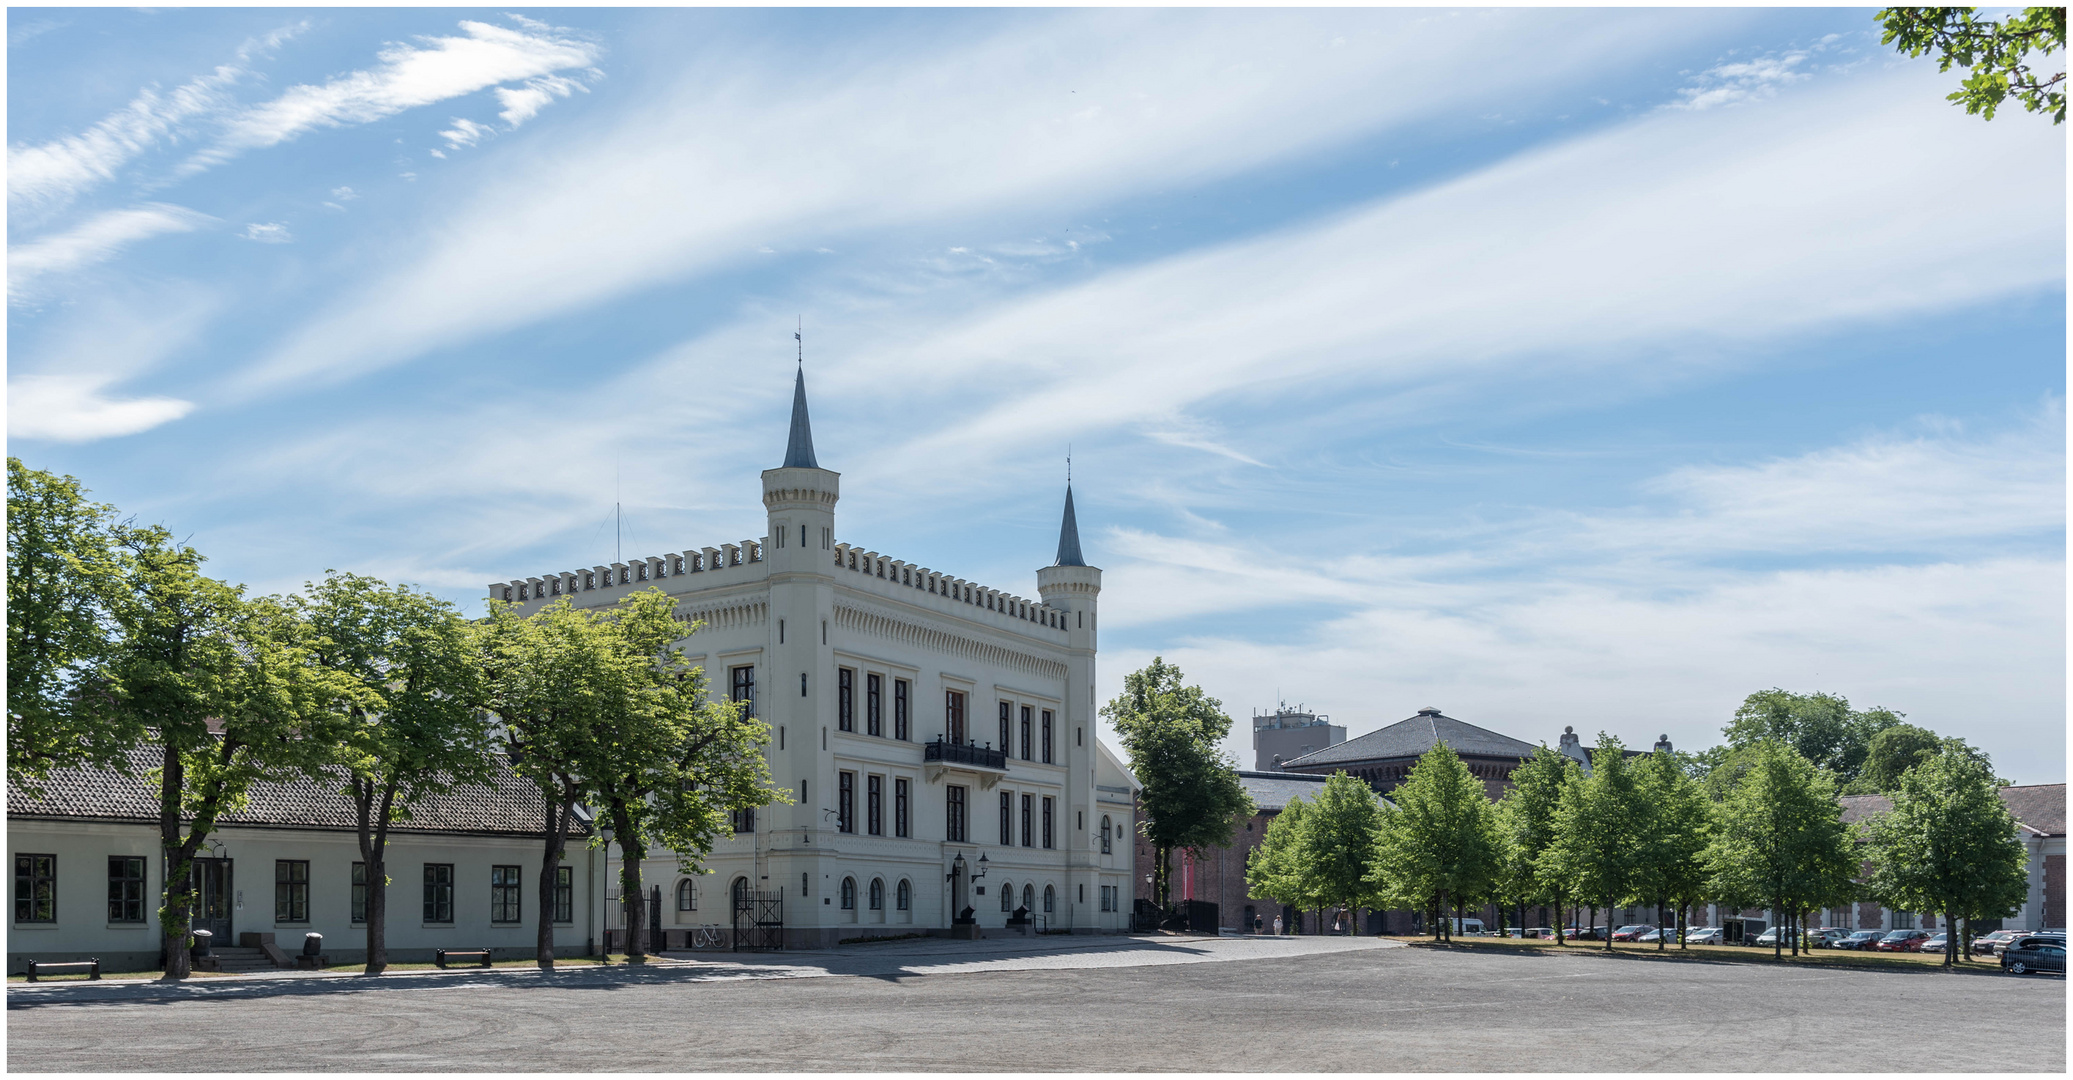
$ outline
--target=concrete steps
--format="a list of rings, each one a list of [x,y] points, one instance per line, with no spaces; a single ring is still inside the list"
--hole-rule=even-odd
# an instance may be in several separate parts
[[[217,961],[217,970],[234,973],[275,971],[279,969],[260,947],[216,947],[211,950]]]

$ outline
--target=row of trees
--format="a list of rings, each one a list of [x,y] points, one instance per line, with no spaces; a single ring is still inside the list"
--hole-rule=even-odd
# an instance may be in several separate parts
[[[8,780],[19,789],[38,793],[57,770],[85,766],[146,773],[159,789],[160,842],[166,870],[159,914],[168,979],[187,976],[193,859],[224,816],[241,808],[255,784],[306,778],[337,787],[354,810],[367,877],[367,973],[386,967],[384,856],[390,829],[433,795],[489,782],[506,766],[539,789],[543,811],[537,957],[552,969],[552,888],[578,806],[607,816],[625,850],[622,886],[636,959],[642,938],[640,860],[653,845],[677,852],[690,871],[727,827],[731,810],[778,801],[761,751],[769,730],[730,703],[708,701],[703,671],[686,663],[675,643],[686,634],[667,595],[651,589],[604,611],[579,610],[562,601],[527,618],[494,601],[486,620],[466,621],[451,604],[409,587],[335,571],[296,594],[256,597],[201,572],[203,556],[159,526],[140,526],[89,500],[77,480],[27,468],[8,458]]]
[[[1681,931],[1693,906],[1768,907],[1793,931],[1813,912],[1869,898],[1897,910],[1939,912],[1954,932],[1946,963],[1964,955],[1957,924],[2006,916],[2022,904],[2028,886],[2023,850],[1988,764],[1962,746],[1946,745],[1905,771],[1892,791],[1893,809],[1852,830],[1844,824],[1833,778],[1788,744],[1764,738],[1742,748],[1731,780],[1708,784],[1685,757],[1669,751],[1629,758],[1617,740],[1601,735],[1587,776],[1574,760],[1543,747],[1512,774],[1513,787],[1496,803],[1450,748],[1440,744],[1426,754],[1385,804],[1359,779],[1334,774],[1313,802],[1293,801],[1272,823],[1247,865],[1251,892],[1301,907],[1404,908],[1426,912],[1435,935],[1446,939],[1464,910],[1537,906],[1586,907],[1594,924],[1598,911],[1643,904],[1674,912]],[[1778,949],[1799,947],[1796,935],[1780,934]]]

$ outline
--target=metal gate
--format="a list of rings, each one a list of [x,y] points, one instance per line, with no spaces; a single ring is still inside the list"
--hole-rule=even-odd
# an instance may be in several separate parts
[[[781,888],[774,891],[739,891],[733,897],[733,947],[735,951],[758,950],[782,950],[784,946],[784,894]]]

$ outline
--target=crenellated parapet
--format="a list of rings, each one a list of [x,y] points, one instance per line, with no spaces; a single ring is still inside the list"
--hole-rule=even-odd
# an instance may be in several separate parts
[[[938,597],[1037,625],[1062,630],[1066,627],[1065,612],[1060,609],[889,557],[842,542],[833,544],[833,563],[838,570],[851,572]]]
[[[739,542],[700,548],[577,570],[489,584],[490,598],[516,603],[664,580],[763,562],[763,540],[744,540]]]

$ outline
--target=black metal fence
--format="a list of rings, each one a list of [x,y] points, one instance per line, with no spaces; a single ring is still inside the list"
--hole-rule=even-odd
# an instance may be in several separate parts
[[[783,888],[773,891],[743,891],[735,894],[732,913],[733,947],[735,951],[783,950],[784,946],[784,907]]]
[[[936,762],[948,764],[966,764],[999,769],[1006,769],[1007,756],[1005,749],[995,749],[983,746],[946,742],[939,739],[924,745],[924,762]]]

